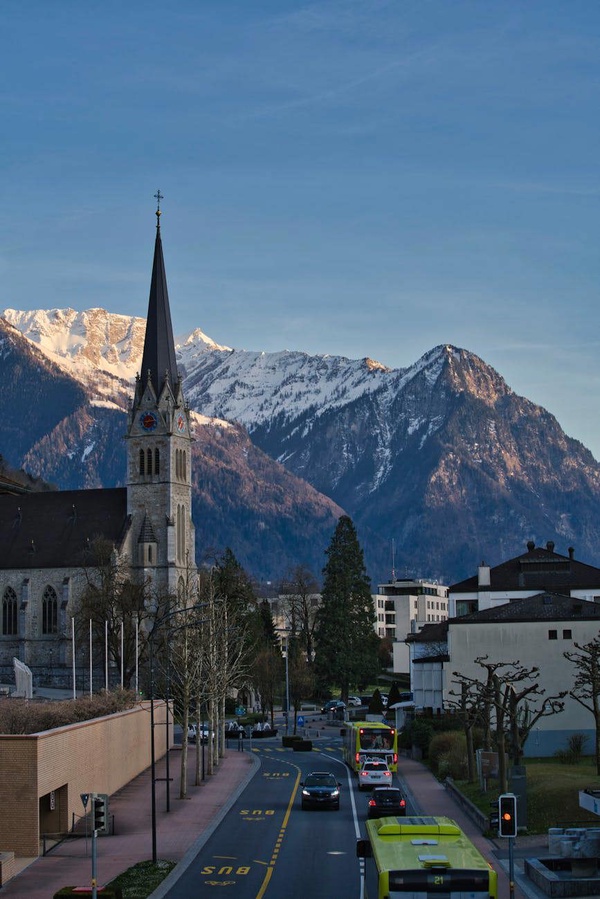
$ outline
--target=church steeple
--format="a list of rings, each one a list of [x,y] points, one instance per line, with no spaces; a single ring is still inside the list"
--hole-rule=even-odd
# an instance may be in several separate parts
[[[185,403],[182,383],[178,376],[160,231],[160,192],[158,192],[157,227],[142,367],[130,411],[126,437],[128,441],[128,477],[127,484],[131,542],[129,550],[133,566],[141,582],[150,583],[157,596],[179,596],[183,592],[195,565],[195,532],[191,514],[191,447],[192,441],[190,413]]]
[[[156,191],[157,209],[156,213],[157,221],[154,254],[141,373],[141,391],[145,392],[149,379],[157,398],[161,395],[166,380],[168,379],[171,390],[174,394],[178,379],[167,284],[160,229],[160,208],[161,192]]]

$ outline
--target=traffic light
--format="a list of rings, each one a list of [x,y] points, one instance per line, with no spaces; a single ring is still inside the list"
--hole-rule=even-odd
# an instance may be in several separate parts
[[[517,837],[517,797],[513,794],[503,794],[499,796],[498,804],[499,826],[498,835],[501,837]]]
[[[93,798],[93,806],[94,830],[101,833],[105,833],[108,832],[108,797],[103,794],[96,794]]]

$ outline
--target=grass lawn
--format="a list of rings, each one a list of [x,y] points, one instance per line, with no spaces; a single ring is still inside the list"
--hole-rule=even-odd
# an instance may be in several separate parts
[[[585,758],[577,764],[561,764],[554,760],[544,759],[524,759],[526,765],[528,828],[529,833],[546,833],[549,827],[562,827],[593,822],[596,826],[600,826],[600,818],[595,818],[587,811],[579,807],[579,790],[591,787],[600,789],[600,778],[596,772],[595,764],[591,758]],[[479,808],[487,815],[490,811],[490,802],[500,793],[497,784],[492,780],[488,786],[488,792],[483,794],[477,784],[456,781],[456,786]]]
[[[141,862],[121,874],[111,882],[110,886],[120,886],[122,893],[123,899],[147,899],[154,891],[175,866],[175,862],[158,860],[155,865],[150,861]]]

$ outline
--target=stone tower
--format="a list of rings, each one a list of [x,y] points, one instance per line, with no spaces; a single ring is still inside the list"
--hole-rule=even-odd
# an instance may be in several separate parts
[[[182,596],[195,571],[195,533],[192,518],[191,493],[191,436],[189,411],[184,402],[181,380],[178,376],[160,229],[160,192],[158,192],[156,237],[141,374],[136,379],[135,395],[130,409],[127,434],[127,512],[130,517],[131,553],[131,567],[136,580],[149,582],[155,601],[162,602],[169,596]]]

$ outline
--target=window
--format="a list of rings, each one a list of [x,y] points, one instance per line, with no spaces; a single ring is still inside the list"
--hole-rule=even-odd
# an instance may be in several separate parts
[[[160,456],[159,449],[155,447],[154,456],[154,474],[158,475],[159,474],[160,466]]]
[[[58,608],[57,595],[55,591],[51,586],[47,586],[43,594],[42,615],[42,634],[56,634],[58,631]]]
[[[145,453],[143,449],[140,449],[139,454],[139,473],[141,476],[145,475]]]
[[[2,602],[2,634],[7,636],[18,634],[17,599],[15,591],[9,586],[5,591]]]
[[[147,474],[150,475],[152,474],[152,450],[149,448],[147,451]]]
[[[564,629],[562,633],[562,638],[564,639],[568,639],[568,640],[572,639],[572,633],[571,629]]]
[[[557,640],[557,630],[549,630],[548,635],[548,639],[551,640]]]

